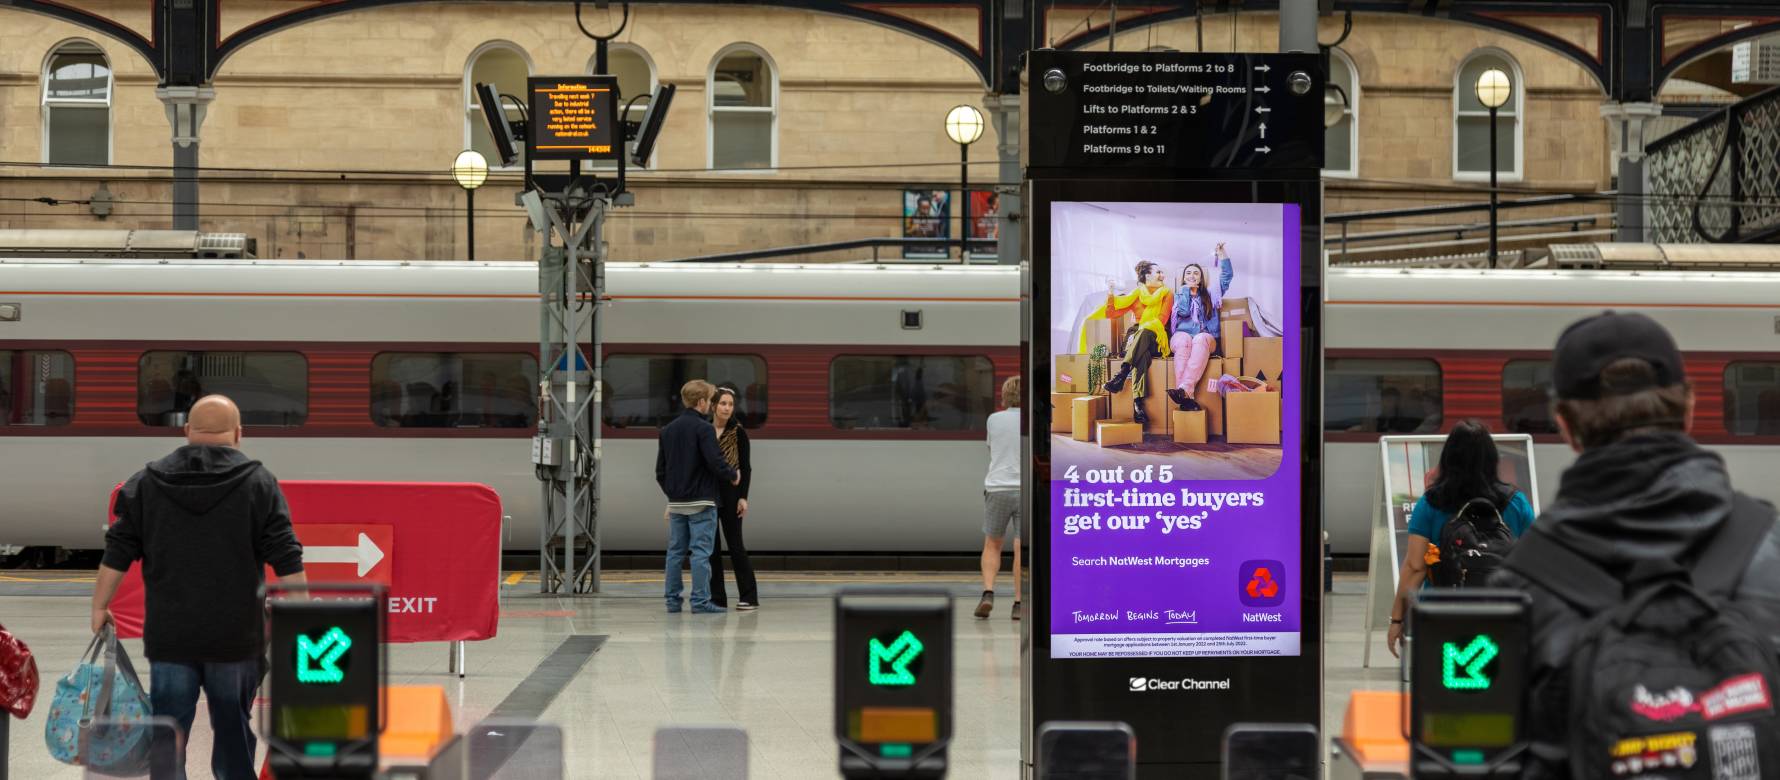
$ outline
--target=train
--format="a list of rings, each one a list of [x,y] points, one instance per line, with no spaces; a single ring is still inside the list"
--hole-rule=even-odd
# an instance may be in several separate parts
[[[491,485],[503,498],[507,549],[537,549],[540,490],[531,463],[539,307],[535,264],[519,262],[349,262],[133,258],[0,258],[0,463],[0,545],[99,548],[111,487],[175,444],[184,404],[201,392],[226,392],[243,405],[247,450],[282,479],[469,481]],[[736,387],[755,444],[749,545],[764,552],[891,553],[969,552],[980,544],[981,479],[986,457],[982,426],[1003,379],[1021,372],[1021,269],[993,265],[611,263],[602,315],[601,534],[606,551],[659,550],[661,501],[653,476],[655,426],[673,411],[678,384],[696,376]],[[1365,555],[1380,464],[1377,438],[1386,433],[1439,433],[1468,418],[1534,438],[1541,498],[1549,502],[1570,459],[1545,410],[1549,352],[1561,327],[1588,312],[1609,309],[1645,311],[1675,332],[1699,398],[1694,435],[1727,457],[1734,482],[1760,497],[1780,500],[1771,475],[1780,462],[1780,275],[1763,271],[1339,268],[1324,273],[1324,524],[1336,555]]]

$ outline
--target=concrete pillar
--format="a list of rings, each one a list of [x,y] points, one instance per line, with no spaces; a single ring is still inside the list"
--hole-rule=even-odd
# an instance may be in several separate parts
[[[1656,103],[1642,102],[1627,103],[1612,102],[1601,105],[1600,114],[1607,120],[1617,151],[1618,196],[1616,200],[1617,224],[1615,241],[1640,243],[1648,241],[1646,233],[1647,220],[1644,195],[1647,175],[1644,163],[1647,120],[1662,116],[1662,107]]]
[[[198,230],[199,214],[198,174],[200,162],[200,131],[209,103],[216,97],[213,87],[158,87],[155,94],[162,102],[170,123],[173,155],[173,228],[180,230]]]
[[[1021,193],[1022,172],[1021,159],[1022,128],[1020,119],[1021,97],[1017,95],[990,95],[985,97],[984,103],[997,134],[998,165],[996,191],[999,195],[1001,223],[997,253],[998,262],[1002,264],[1020,264],[1024,259],[1023,234],[1025,223]]]

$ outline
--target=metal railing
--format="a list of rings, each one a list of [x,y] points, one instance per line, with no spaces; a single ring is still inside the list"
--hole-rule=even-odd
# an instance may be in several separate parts
[[[1469,262],[1473,251],[1488,244],[1489,219],[1470,217],[1461,222],[1419,224],[1383,230],[1361,231],[1356,228],[1367,223],[1394,225],[1420,218],[1488,213],[1488,202],[1438,204],[1440,205],[1329,214],[1325,219],[1324,242],[1331,264],[1353,264],[1438,259],[1442,261]],[[1504,244],[1547,243],[1551,241],[1587,241],[1612,236],[1616,216],[1610,211],[1590,211],[1582,213],[1496,220]],[[1499,203],[1499,212],[1544,208],[1574,209],[1594,202],[1611,202],[1614,193],[1578,193],[1528,197]],[[1504,247],[1501,258],[1519,255]]]
[[[671,262],[726,263],[788,258],[835,252],[865,249],[871,250],[870,262],[960,262],[960,258],[950,253],[961,244],[960,239],[902,238],[866,238],[704,255],[676,259]],[[972,251],[977,253],[970,260],[993,262],[998,243],[996,239],[973,239],[968,241]],[[912,249],[920,253],[931,248],[946,251],[943,256],[909,258],[905,255]],[[904,258],[882,258],[880,249],[899,248],[905,253]]]
[[[1651,241],[1661,243],[1747,243],[1780,241],[1780,86],[1717,110],[1681,129],[1647,145],[1647,170],[1650,200],[1647,211]]]

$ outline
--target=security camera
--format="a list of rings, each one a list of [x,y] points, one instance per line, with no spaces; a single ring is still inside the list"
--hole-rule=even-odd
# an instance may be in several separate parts
[[[1046,71],[1042,79],[1045,89],[1054,94],[1059,94],[1065,91],[1068,85],[1066,76],[1062,70],[1057,68],[1053,68]]]

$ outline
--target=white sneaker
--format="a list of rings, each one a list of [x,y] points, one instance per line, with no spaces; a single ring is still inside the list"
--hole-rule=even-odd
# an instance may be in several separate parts
[[[735,608],[739,611],[753,611],[758,609],[759,605],[747,602],[738,602]]]

